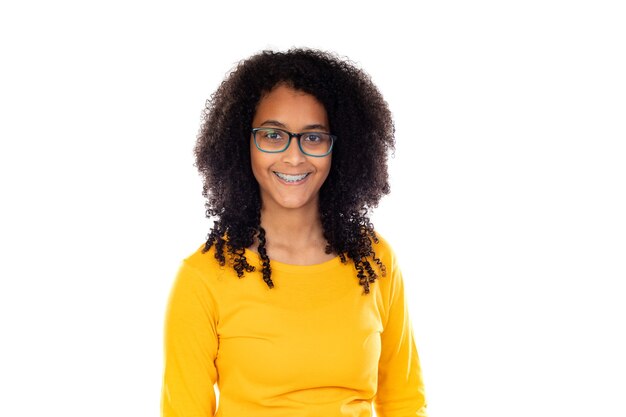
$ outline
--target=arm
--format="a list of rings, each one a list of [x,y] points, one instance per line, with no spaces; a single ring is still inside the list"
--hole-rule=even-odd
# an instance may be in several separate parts
[[[427,417],[423,383],[419,359],[414,340],[413,331],[404,292],[404,285],[402,277],[394,259],[392,272],[390,276],[389,305],[385,327],[381,335],[381,355],[379,361],[378,388],[374,403],[377,417]]]
[[[206,417],[214,415],[216,407],[214,385],[217,379],[217,372],[214,362],[217,355],[218,341],[216,327],[217,319],[215,302],[206,282],[194,268],[183,262],[179,270],[170,295],[166,315],[164,333],[164,369],[161,404],[161,417]]]

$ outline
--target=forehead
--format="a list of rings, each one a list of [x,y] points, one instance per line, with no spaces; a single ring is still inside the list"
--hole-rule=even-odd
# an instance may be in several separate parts
[[[302,126],[309,125],[328,125],[327,113],[323,105],[312,95],[292,88],[284,85],[279,85],[261,98],[257,107],[253,121],[254,126],[258,126],[268,120],[278,121],[287,127],[296,129]]]

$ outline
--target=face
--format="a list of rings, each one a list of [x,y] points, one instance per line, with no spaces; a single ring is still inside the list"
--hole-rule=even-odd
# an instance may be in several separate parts
[[[300,151],[296,137],[292,139],[288,149],[280,153],[266,153],[258,150],[251,135],[250,147],[252,171],[259,184],[263,207],[269,209],[281,207],[290,209],[309,208],[317,209],[319,190],[329,174],[331,163],[331,155],[320,157],[307,156]],[[252,127],[272,127],[279,128],[295,133],[310,131],[330,132],[326,109],[315,97],[280,84],[260,100],[252,123]]]

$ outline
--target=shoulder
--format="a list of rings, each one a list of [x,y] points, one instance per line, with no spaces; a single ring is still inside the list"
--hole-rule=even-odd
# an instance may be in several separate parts
[[[219,317],[218,310],[218,294],[216,290],[216,282],[219,275],[219,263],[207,253],[202,253],[204,244],[181,261],[170,292],[168,307],[168,317],[188,323],[194,320],[202,320],[207,317]]]
[[[381,294],[386,301],[386,305],[389,306],[392,300],[402,289],[404,285],[402,273],[399,266],[397,257],[391,245],[380,233],[375,232],[379,242],[372,242],[372,247],[374,252],[374,256],[378,258],[385,266],[386,274],[380,278],[379,282]]]
[[[214,259],[214,246],[208,251],[205,252],[205,243],[202,244],[193,249],[189,252],[188,256],[184,258],[184,262],[192,266],[200,268],[207,263],[207,259]]]
[[[380,259],[388,268],[395,268],[397,261],[395,253],[391,245],[379,232],[375,231],[378,242],[372,241],[372,248],[376,257]]]
[[[224,272],[224,267],[219,264],[215,257],[215,251],[213,247],[208,251],[205,251],[205,244],[203,243],[194,250],[190,251],[189,255],[182,260],[180,268],[180,272],[188,275],[192,275],[204,281],[205,281],[217,278]]]

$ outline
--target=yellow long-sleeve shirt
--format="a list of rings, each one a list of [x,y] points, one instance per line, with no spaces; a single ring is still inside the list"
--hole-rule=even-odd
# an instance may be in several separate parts
[[[358,284],[353,262],[342,264],[338,257],[319,265],[299,266],[271,261],[274,289],[269,289],[258,272],[247,273],[241,280],[230,266],[220,267],[214,257],[213,249],[205,254],[201,253],[202,246],[183,261],[170,294],[165,324],[165,363],[161,405],[163,417],[370,417],[373,403],[378,417],[402,417],[427,416],[420,366],[405,298],[403,280],[393,252],[387,242],[381,238],[373,247],[376,254],[387,267],[387,274],[371,285],[369,294],[363,294],[363,287]],[[258,254],[247,250],[246,257],[252,265],[260,265]],[[216,411],[215,382],[219,388],[219,406]]]

